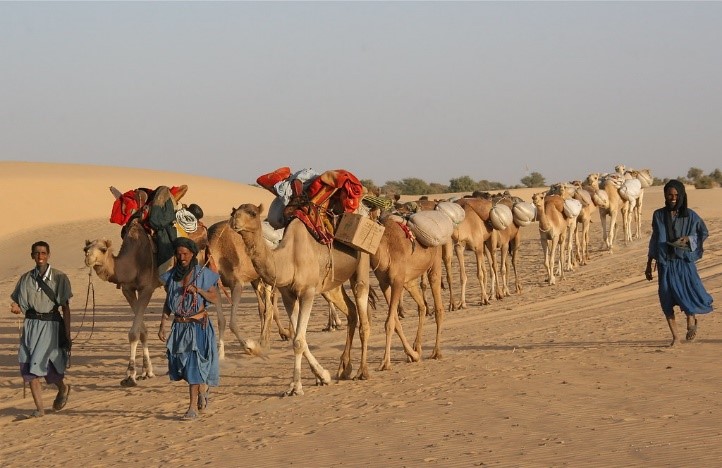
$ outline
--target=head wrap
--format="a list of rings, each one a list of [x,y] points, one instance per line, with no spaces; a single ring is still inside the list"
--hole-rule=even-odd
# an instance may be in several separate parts
[[[672,179],[666,183],[664,187],[664,192],[666,196],[668,189],[674,188],[677,192],[677,198],[676,202],[674,206],[670,206],[666,205],[669,211],[676,211],[678,217],[687,217],[687,199],[685,187],[683,183],[676,179]]]
[[[197,255],[199,251],[197,244],[189,238],[185,237],[179,237],[174,240],[173,245],[176,252],[179,247],[184,247],[193,253],[193,257],[186,268],[181,263],[177,263],[173,271],[173,279],[176,281],[181,281],[189,272],[193,271],[194,267],[198,264]]]
[[[195,255],[199,254],[199,249],[196,243],[191,239],[187,237],[178,237],[174,240],[173,245],[174,249],[177,249],[179,247],[184,247],[191,251]]]

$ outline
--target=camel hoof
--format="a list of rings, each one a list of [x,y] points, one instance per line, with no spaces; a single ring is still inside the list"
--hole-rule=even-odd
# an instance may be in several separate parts
[[[368,369],[363,369],[365,370],[360,370],[354,378],[354,380],[363,380],[361,381],[369,380],[370,375],[369,374]]]
[[[391,370],[392,367],[391,367],[390,363],[382,363],[377,370],[378,371],[384,371]]]
[[[121,380],[120,385],[123,387],[127,387],[127,388],[131,387],[135,387],[138,385],[137,384],[136,380],[131,377],[126,377],[125,379]]]
[[[317,377],[316,382],[317,386],[322,386],[329,385],[331,382],[331,378],[330,373],[326,370],[324,369],[320,376]]]

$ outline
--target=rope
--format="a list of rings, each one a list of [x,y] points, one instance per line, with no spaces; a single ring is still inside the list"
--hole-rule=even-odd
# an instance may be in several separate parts
[[[187,233],[191,233],[195,232],[198,228],[198,222],[194,215],[191,212],[184,208],[180,208],[176,213],[176,219],[178,223],[183,229]]]
[[[86,299],[85,306],[80,326],[78,328],[75,335],[71,340],[71,342],[75,342],[84,324],[86,315],[87,314],[89,301],[92,294],[92,317],[93,317],[90,335],[81,343],[85,343],[89,342],[93,335],[94,331],[96,314],[95,313],[95,295],[94,286],[92,282],[92,267],[90,267],[88,275],[88,285],[86,295]]]

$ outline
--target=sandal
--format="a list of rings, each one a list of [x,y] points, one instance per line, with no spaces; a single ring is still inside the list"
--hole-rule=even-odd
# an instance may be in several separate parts
[[[66,406],[71,388],[70,384],[65,384],[64,391],[59,390],[55,399],[53,403],[53,409],[56,411],[60,411]]]
[[[696,337],[697,330],[697,326],[695,323],[695,325],[689,328],[686,335],[686,340],[689,341],[693,341]]]
[[[198,417],[197,413],[193,410],[188,410],[181,418],[181,420],[188,421],[192,421],[198,419]]]

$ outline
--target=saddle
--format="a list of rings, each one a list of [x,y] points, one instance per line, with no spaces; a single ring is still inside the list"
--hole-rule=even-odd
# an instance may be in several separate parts
[[[333,243],[335,230],[341,215],[345,212],[353,212],[358,209],[364,190],[363,186],[353,174],[345,170],[329,170],[312,179],[305,189],[302,179],[290,179],[291,196],[283,211],[286,226],[292,218],[298,218],[307,228],[310,234],[320,243],[327,245]],[[259,184],[278,196],[275,186],[291,173],[289,169],[285,167],[261,176],[256,180]]]

